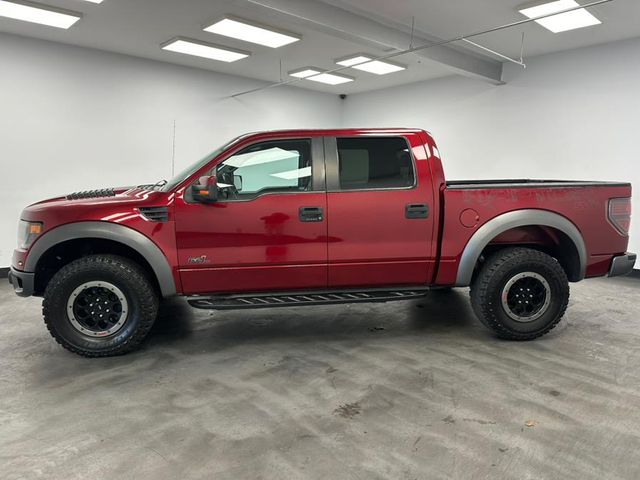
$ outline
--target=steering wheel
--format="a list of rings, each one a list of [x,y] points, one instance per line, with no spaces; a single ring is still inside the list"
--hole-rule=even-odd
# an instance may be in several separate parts
[[[229,185],[228,187],[219,187],[219,193],[221,197],[228,200],[231,199],[238,199],[239,193],[235,186],[233,176],[234,178],[233,172],[226,171],[222,171],[218,173],[218,183]]]

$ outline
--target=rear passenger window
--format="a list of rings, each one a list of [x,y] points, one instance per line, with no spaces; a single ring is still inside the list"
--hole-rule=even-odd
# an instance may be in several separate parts
[[[405,138],[398,137],[361,137],[357,138],[337,138],[337,145],[339,161],[339,177],[341,189],[346,190],[397,188],[413,186],[415,178],[413,164],[409,146]]]

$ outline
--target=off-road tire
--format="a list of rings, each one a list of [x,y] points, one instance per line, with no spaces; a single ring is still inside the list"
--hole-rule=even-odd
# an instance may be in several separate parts
[[[470,296],[473,310],[481,322],[503,339],[521,341],[532,340],[546,334],[558,324],[565,312],[569,301],[569,286],[566,274],[560,264],[552,257],[542,252],[527,248],[516,247],[502,249],[492,255],[485,261],[471,286]],[[515,320],[509,316],[502,303],[502,293],[509,280],[523,272],[532,272],[541,276],[548,284],[550,292],[550,303],[542,315],[535,320],[523,323]]]
[[[71,352],[87,357],[105,357],[125,354],[137,348],[149,332],[157,316],[159,301],[159,295],[147,274],[141,267],[129,259],[114,255],[91,255],[76,260],[66,265],[57,272],[46,287],[43,302],[43,315],[45,324],[50,333],[58,343]],[[67,303],[74,290],[85,282],[102,281],[116,286],[125,295],[128,306],[128,314],[124,323],[117,332],[111,335],[99,338],[84,335],[72,325],[67,312]]]

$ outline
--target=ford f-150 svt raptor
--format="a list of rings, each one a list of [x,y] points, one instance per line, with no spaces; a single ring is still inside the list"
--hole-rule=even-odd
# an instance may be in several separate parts
[[[36,203],[23,210],[19,225],[19,244],[14,254],[9,278],[19,296],[43,296],[43,319],[52,336],[66,349],[90,357],[124,354],[140,344],[155,321],[161,296],[184,295],[193,307],[209,309],[238,309],[399,300],[419,297],[434,287],[471,287],[471,303],[478,318],[501,338],[526,341],[547,333],[561,320],[569,300],[569,284],[590,277],[623,275],[631,271],[637,256],[626,252],[631,212],[631,184],[541,180],[445,181],[438,148],[429,133],[418,129],[281,130],[238,137],[168,181],[152,185],[81,192]]]

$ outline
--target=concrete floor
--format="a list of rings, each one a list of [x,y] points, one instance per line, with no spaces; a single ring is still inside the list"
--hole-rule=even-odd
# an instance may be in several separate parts
[[[426,300],[386,304],[218,313],[191,310],[181,299],[165,304],[159,321],[142,351],[118,358],[87,360],[64,351],[49,337],[40,318],[40,299],[17,299],[2,280],[0,288],[0,478],[11,479],[287,479],[567,479],[640,478],[640,279],[591,280],[572,286],[572,301],[566,318],[552,334],[535,342],[513,343],[496,340],[472,316],[466,291],[432,293]]]

